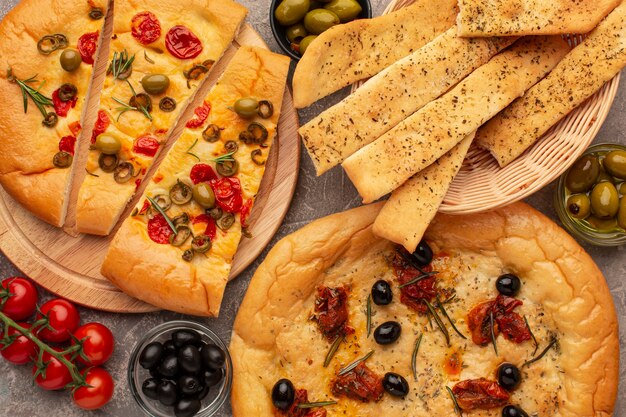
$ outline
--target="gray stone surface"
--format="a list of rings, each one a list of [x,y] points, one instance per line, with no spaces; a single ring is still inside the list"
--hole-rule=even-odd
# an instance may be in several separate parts
[[[53,416],[76,417],[86,415],[131,417],[143,415],[131,397],[126,381],[126,369],[130,349],[144,333],[159,323],[185,317],[179,314],[166,312],[138,315],[124,315],[105,313],[81,308],[83,322],[96,321],[103,323],[111,328],[116,338],[116,350],[112,359],[106,366],[117,382],[115,396],[112,402],[101,410],[89,413],[80,411],[73,406],[67,392],[45,392],[32,385],[30,367],[14,367],[0,359],[0,416],[28,417],[37,416]],[[302,227],[314,219],[359,205],[359,199],[355,190],[340,168],[336,169],[319,178],[315,176],[313,167],[307,155],[303,152],[298,186],[291,208],[270,247],[280,238]],[[605,274],[613,295],[622,327],[620,338],[623,360],[626,350],[626,292],[622,280],[626,274],[624,247],[607,249],[594,247],[583,244]],[[231,326],[252,274],[267,252],[267,248],[254,264],[249,267],[240,277],[228,285],[220,318],[200,320],[216,331],[224,340],[229,341]],[[607,120],[595,141],[626,143],[626,87],[622,86]],[[251,10],[248,20],[262,35],[273,50],[280,51],[272,36],[268,21],[269,0],[239,0]],[[556,214],[552,205],[552,197],[556,186],[552,184],[526,200],[556,221]],[[342,91],[300,113],[302,123],[306,122],[328,105],[337,101],[348,92]],[[626,379],[626,369],[622,365],[620,390],[615,417],[626,417],[626,389],[623,383]],[[5,256],[0,254],[0,274],[2,278],[20,273]],[[18,1],[14,0],[0,0],[0,18]],[[382,12],[389,0],[373,0],[375,16]],[[222,417],[231,416],[230,405],[223,407],[218,416]],[[50,298],[50,294],[42,290],[41,294],[44,300]]]

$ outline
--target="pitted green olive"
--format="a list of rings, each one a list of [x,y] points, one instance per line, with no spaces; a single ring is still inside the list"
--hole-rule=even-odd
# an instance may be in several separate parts
[[[310,2],[309,11],[323,7],[323,3],[325,3],[329,1],[330,0],[327,0],[324,2],[320,0],[311,0]]]
[[[619,197],[615,186],[610,182],[603,182],[595,185],[590,196],[592,212],[596,217],[606,219],[615,217],[619,208]]]
[[[607,219],[601,219],[594,216],[590,216],[586,221],[594,228],[600,231],[609,231],[614,229],[617,225],[617,221],[615,218]]]
[[[626,179],[626,151],[622,150],[615,150],[608,153],[605,158],[603,162],[604,167],[606,171],[614,177],[622,179]]]
[[[308,34],[303,24],[299,24],[293,25],[286,29],[286,36],[290,43],[294,43],[299,44],[302,39],[308,35]]]
[[[151,74],[143,77],[141,83],[143,88],[148,94],[155,95],[161,94],[167,90],[170,84],[170,80],[166,75],[160,74]]]
[[[607,182],[612,182],[613,180],[613,178],[602,168],[600,168],[600,170],[597,180],[596,178],[596,183]]]
[[[577,160],[570,169],[566,177],[565,182],[568,189],[573,193],[580,193],[588,191],[595,183],[600,172],[600,164],[597,158],[591,155],[586,155]]]
[[[623,197],[620,199],[620,203],[617,218],[618,224],[621,228],[626,229],[626,197]]]
[[[60,62],[61,66],[64,70],[68,72],[72,72],[78,69],[82,61],[81,54],[80,56],[79,52],[73,49],[64,49],[60,56]]]
[[[292,25],[302,20],[308,11],[310,6],[310,0],[283,0],[276,9],[274,16],[281,25],[286,26]]]
[[[585,194],[578,194],[570,196],[568,199],[566,207],[568,212],[571,217],[578,219],[584,219],[590,215],[591,211],[591,205],[589,197]]]
[[[355,0],[332,0],[332,1],[324,5],[324,9],[331,11],[337,15],[342,23],[348,22],[355,19],[362,11],[361,5]]]
[[[300,42],[299,47],[300,54],[303,55],[310,44],[317,36],[315,35],[310,35],[308,36],[307,36]]]
[[[253,98],[248,97],[242,98],[237,100],[234,105],[234,111],[240,116],[248,119],[253,118],[257,115],[259,106],[259,102]]]
[[[304,25],[307,31],[312,34],[318,35],[327,30],[331,27],[336,25],[340,23],[339,17],[334,13],[328,10],[324,9],[315,9],[305,14],[304,21]]]
[[[626,196],[626,182],[623,182],[617,187],[620,194],[624,196],[625,194]]]
[[[215,205],[215,197],[214,193],[209,184],[205,183],[199,183],[193,187],[193,197],[194,201],[204,208],[213,208]]]
[[[121,149],[121,141],[117,138],[109,134],[104,133],[97,136],[95,144],[95,148],[99,150],[102,154],[112,155],[117,154]]]

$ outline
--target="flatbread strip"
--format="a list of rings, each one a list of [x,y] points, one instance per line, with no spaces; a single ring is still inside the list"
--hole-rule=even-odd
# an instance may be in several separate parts
[[[531,37],[520,40],[509,49],[493,58],[490,62],[479,68],[453,89],[437,100],[430,103],[380,138],[351,156],[343,163],[343,167],[362,197],[365,203],[373,201],[394,190],[416,173],[430,165],[464,138],[508,105],[548,73],[569,52],[569,46],[560,36],[550,37]]]
[[[454,27],[410,55],[395,63],[369,80],[354,93],[336,105],[328,109],[299,129],[300,134],[319,175],[340,163],[359,149],[375,140],[416,111],[445,92],[514,41],[514,38],[484,38],[478,39],[458,38]]]
[[[454,24],[458,10],[456,0],[442,0],[435,2],[428,0],[417,0],[414,4],[390,14],[371,19],[359,20],[334,27],[321,34],[308,48],[296,67],[293,80],[294,105],[298,108],[303,108],[332,93],[357,81],[370,77],[429,42]]]
[[[251,96],[269,100],[275,108],[271,118],[253,120],[267,127],[268,137],[263,154],[267,155],[276,133],[290,61],[288,57],[276,54],[264,49],[244,46],[239,49],[218,81],[205,99],[213,108],[205,125],[214,124],[221,127],[220,139],[210,143],[202,138],[203,128],[195,129],[186,128],[166,156],[136,207],[138,212],[125,220],[110,246],[102,267],[102,274],[127,293],[142,300],[165,309],[201,316],[217,316],[236,250],[242,236],[241,213],[235,213],[233,224],[226,230],[218,229],[209,250],[203,254],[196,254],[191,261],[183,261],[183,251],[190,248],[191,238],[178,247],[154,242],[148,233],[147,214],[140,214],[147,196],[155,197],[166,192],[179,181],[190,185],[190,170],[197,164],[209,164],[215,169],[214,157],[225,154],[225,142],[237,139],[239,134],[251,121],[240,117],[228,108],[239,98]],[[239,162],[239,172],[233,177],[240,181],[244,204],[252,204],[264,172],[264,167],[254,164],[250,158],[251,149],[259,149],[259,144],[240,144],[234,156]],[[205,233],[206,222],[195,223],[206,211],[192,200],[184,205],[173,204],[165,213],[171,218],[186,214],[191,220],[188,224],[195,236]]]
[[[626,66],[626,2],[613,11],[589,36],[584,42],[572,50],[547,77],[529,90],[523,97],[518,99],[478,130],[476,142],[479,146],[488,149],[502,167],[513,161],[541,137],[554,125],[592,95]]]
[[[85,0],[23,0],[7,14],[0,25],[0,96],[3,102],[0,114],[0,182],[8,194],[38,218],[54,226],[62,226],[66,213],[73,166],[66,168],[56,168],[53,163],[54,155],[60,151],[60,142],[63,137],[80,138],[80,127],[84,104],[87,97],[93,69],[92,65],[83,62],[76,70],[70,73],[62,69],[59,58],[63,50],[59,49],[47,55],[38,52],[37,43],[43,36],[60,33],[68,38],[69,48],[76,49],[80,37],[88,33],[101,32],[104,19],[94,20],[88,16],[92,7],[98,7],[106,14],[108,1],[100,0],[89,2]],[[19,86],[6,78],[9,67],[18,79],[23,80],[35,76],[37,81],[28,84],[49,98],[63,83],[72,83],[77,89],[77,102],[65,117],[59,116],[55,127],[49,128],[42,125],[43,116],[31,99],[27,99],[28,110],[25,114],[22,93]],[[45,111],[53,112],[54,108],[47,106]]]
[[[434,163],[411,178],[393,192],[375,220],[372,231],[378,236],[404,246],[409,253],[413,253],[421,240],[428,226],[436,214],[452,182],[459,171],[475,135],[473,132]]]
[[[550,35],[576,33],[581,34],[589,32],[613,9],[620,4],[621,0],[483,0],[459,0],[460,11],[458,18],[459,35],[469,37],[494,36]]]
[[[232,401],[233,417],[275,415],[271,400],[271,388],[279,378],[289,378],[297,388],[307,389],[310,401],[337,399],[338,404],[326,407],[329,416],[454,416],[454,406],[445,389],[460,379],[483,377],[492,379],[498,366],[505,360],[520,365],[533,354],[533,342],[517,345],[498,338],[499,357],[490,347],[466,346],[472,351],[462,355],[463,365],[459,375],[449,376],[440,368],[449,359],[450,349],[436,327],[432,331],[425,316],[418,317],[399,301],[400,295],[383,257],[392,250],[391,244],[373,235],[371,227],[382,205],[374,204],[323,218],[280,240],[255,272],[234,324],[230,347],[234,367]],[[470,262],[462,272],[450,278],[457,283],[457,299],[445,307],[461,331],[467,332],[466,315],[473,306],[497,295],[493,279],[503,272],[515,273],[523,279],[520,297],[525,304],[519,310],[526,316],[542,349],[556,331],[560,349],[549,351],[542,360],[524,368],[524,380],[511,399],[532,415],[557,417],[610,416],[614,408],[619,376],[619,335],[617,319],[609,290],[599,269],[574,239],[543,215],[524,203],[517,203],[491,212],[464,216],[437,215],[425,236],[431,246],[454,257],[462,256]],[[330,381],[339,369],[372,349],[376,352],[366,364],[380,376],[392,369],[409,381],[410,394],[401,400],[385,394],[381,401],[366,403],[330,395]],[[329,367],[322,366],[331,343],[325,340],[310,318],[318,285],[335,286],[350,285],[349,322],[357,332],[339,348]],[[390,348],[381,348],[366,331],[365,304],[375,280],[388,278],[394,290],[393,304],[381,308],[374,306],[373,326],[389,320],[399,321],[403,327],[401,338]],[[410,363],[416,337],[419,332],[424,332],[416,363],[419,378],[413,379]],[[484,416],[500,415],[500,409],[469,413]],[[458,347],[461,339],[451,334],[452,342]]]

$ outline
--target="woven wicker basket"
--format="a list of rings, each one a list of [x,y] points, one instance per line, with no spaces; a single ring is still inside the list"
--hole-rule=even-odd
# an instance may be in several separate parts
[[[596,93],[547,132],[543,137],[516,160],[502,169],[489,152],[472,145],[461,169],[450,188],[439,211],[454,214],[476,213],[504,206],[529,196],[557,178],[580,156],[593,140],[606,118],[618,90],[620,76],[619,74]],[[392,0],[383,13],[386,14],[412,4],[415,0]],[[583,39],[579,36],[569,36],[565,38],[572,45],[576,45]],[[353,85],[352,91],[356,90],[362,83]]]

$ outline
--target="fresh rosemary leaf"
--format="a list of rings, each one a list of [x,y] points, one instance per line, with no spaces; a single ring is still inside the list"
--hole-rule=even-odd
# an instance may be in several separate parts
[[[493,312],[490,312],[490,333],[491,339],[494,349],[496,356],[499,356],[496,339],[494,328],[494,321]]]
[[[529,366],[531,364],[538,361],[543,358],[552,347],[556,344],[558,340],[557,337],[553,337],[552,339],[546,348],[537,356],[525,362],[524,361],[523,367]]]
[[[414,378],[415,381],[417,381],[417,356],[421,342],[423,337],[423,333],[420,333],[420,334],[416,340],[413,351],[411,365]]]
[[[297,408],[302,409],[308,409],[322,407],[328,406],[332,405],[337,404],[337,401],[332,400],[330,401],[310,402],[306,403],[302,403],[297,405]]]
[[[338,376],[341,376],[346,374],[351,371],[358,366],[361,362],[365,362],[374,352],[374,349],[367,354],[365,356],[354,361],[339,371]]]
[[[233,156],[235,152],[234,151],[219,156],[211,160],[212,161],[217,163],[232,162],[236,160],[233,157]]]
[[[194,147],[195,147],[198,142],[198,139],[195,139],[194,143],[187,149],[186,153],[194,157],[199,161],[201,161],[201,160],[195,153],[191,152]]]
[[[403,284],[399,285],[399,288],[403,288],[407,286],[415,284],[420,281],[429,277],[437,274],[439,272],[435,271],[431,271],[433,272],[424,273],[421,275]]]
[[[366,310],[367,320],[367,334],[368,338],[371,334],[372,322],[372,314],[371,299],[371,295],[368,295],[367,302]]]
[[[38,82],[36,79],[36,75],[24,80],[21,80],[14,76],[10,68],[7,72],[7,80],[18,85],[21,90],[23,101],[24,113],[26,113],[28,108],[28,98],[30,98],[43,116],[46,117],[48,113],[45,107],[53,107],[52,99],[47,97],[40,92],[41,88],[45,85],[45,80],[41,82],[36,89],[28,84]]]
[[[448,314],[444,307],[444,305],[440,300],[438,295],[436,295],[436,298],[438,306],[440,310],[447,319],[453,328],[456,333],[463,339],[467,339],[466,336],[461,333],[456,326],[454,322]]]
[[[426,272],[423,270],[410,255],[408,255],[401,249],[397,251],[404,260],[408,263],[414,268],[418,270],[423,274]]]
[[[165,219],[172,231],[177,235],[178,231],[176,227],[171,220],[167,215],[165,212],[151,197],[148,196],[146,197],[152,205]]]
[[[446,388],[450,396],[450,397],[454,404],[455,413],[461,416],[463,415],[460,407],[456,398],[456,397],[451,389],[447,386],[446,387]]]
[[[448,331],[445,325],[432,305],[432,304],[425,299],[423,299],[423,301],[427,307],[435,322],[441,331],[443,333],[446,340],[448,346],[450,346],[450,336]]]
[[[96,174],[91,172],[85,168],[86,173],[90,175],[91,176],[98,177],[100,176]]]
[[[343,335],[338,335],[330,347],[328,352],[325,358],[324,365],[322,366],[326,367],[329,365],[337,351],[341,343],[344,339]]]
[[[536,354],[539,347],[539,344],[534,334],[531,329],[528,321],[526,316],[524,316],[524,320],[527,328],[533,340],[535,347],[535,348],[532,355],[533,356]]]
[[[108,72],[113,74],[113,79],[127,79],[130,74],[129,70],[130,70],[135,59],[135,54],[129,57],[127,50],[125,50],[119,53],[117,52],[114,53]]]

